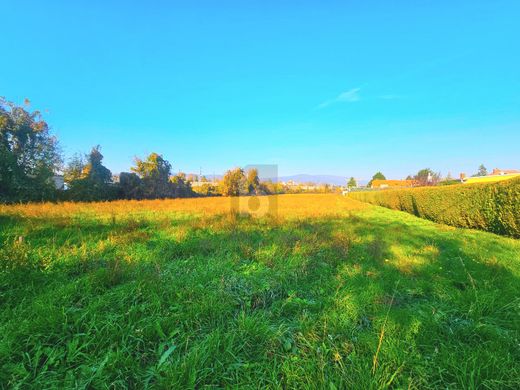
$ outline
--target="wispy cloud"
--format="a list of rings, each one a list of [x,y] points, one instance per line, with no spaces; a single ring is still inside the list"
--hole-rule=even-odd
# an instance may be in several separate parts
[[[341,93],[335,100],[335,101],[340,102],[352,102],[360,100],[360,98],[359,94],[360,88],[355,88],[348,91]]]
[[[321,109],[337,103],[350,103],[355,102],[360,100],[360,96],[359,94],[360,88],[353,88],[338,95],[336,98],[328,100],[322,103],[317,106],[317,109]]]

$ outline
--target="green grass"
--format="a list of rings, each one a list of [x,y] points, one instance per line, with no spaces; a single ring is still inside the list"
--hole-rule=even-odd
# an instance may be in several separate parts
[[[520,241],[483,232],[451,228],[398,212],[373,206],[342,216],[279,219],[229,215],[198,217],[181,214],[159,218],[155,216],[101,219],[86,215],[68,219],[4,215],[0,220],[0,385],[5,388],[200,388],[204,387],[341,389],[400,388],[453,388],[512,389],[520,387]]]
[[[514,238],[520,238],[520,176],[519,178],[495,183],[461,184],[457,185],[434,187],[425,187],[377,191],[364,191],[351,193],[350,197],[356,200],[407,212],[422,218],[456,227],[477,229]]]

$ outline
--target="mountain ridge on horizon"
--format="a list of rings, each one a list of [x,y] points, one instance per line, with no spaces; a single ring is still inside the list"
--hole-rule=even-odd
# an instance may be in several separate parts
[[[262,180],[271,180],[279,182],[285,182],[292,181],[299,184],[307,183],[311,182],[317,184],[323,184],[338,185],[345,186],[350,176],[345,176],[325,174],[312,174],[300,173],[302,174],[286,175],[280,176],[276,178],[267,178],[261,177]],[[218,180],[222,179],[223,175],[221,174],[211,174],[209,175],[203,175],[209,180]],[[369,181],[362,179],[356,179],[359,185],[364,185]],[[187,175],[195,175],[200,176],[200,174],[190,173]]]

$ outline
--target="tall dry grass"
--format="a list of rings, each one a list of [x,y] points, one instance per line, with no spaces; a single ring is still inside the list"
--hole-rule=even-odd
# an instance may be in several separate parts
[[[58,219],[74,217],[113,218],[144,216],[162,217],[172,214],[180,214],[208,216],[227,213],[234,210],[243,213],[262,216],[268,214],[286,218],[337,215],[343,215],[369,206],[361,202],[334,194],[288,194],[258,197],[257,208],[252,202],[252,197],[243,197],[239,198],[221,197],[153,200],[124,200],[88,203],[84,202],[37,203],[7,205],[0,205],[0,215],[34,218]]]

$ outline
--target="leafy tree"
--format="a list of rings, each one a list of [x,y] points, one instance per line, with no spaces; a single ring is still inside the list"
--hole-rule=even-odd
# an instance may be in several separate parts
[[[433,172],[430,168],[424,168],[426,169],[421,169],[414,177],[414,179],[420,186],[435,185],[439,182],[441,175],[438,173]]]
[[[185,173],[179,172],[177,175],[173,176],[170,180],[173,185],[174,195],[176,197],[189,197],[194,195],[191,186],[191,182],[187,178]]]
[[[198,175],[194,174],[189,174],[187,177],[187,181],[192,182],[198,182],[199,180],[199,179]]]
[[[374,175],[372,178],[372,180],[386,180],[386,178],[384,174],[379,171],[375,174]]]
[[[173,185],[170,181],[171,169],[171,164],[160,155],[156,153],[151,153],[145,160],[135,157],[135,166],[130,169],[141,178],[143,185],[143,196],[148,199],[163,198],[173,197],[175,194]]]
[[[100,151],[100,146],[96,145],[86,157],[86,164],[83,165],[83,161],[80,156],[73,158],[65,171],[67,175],[69,188],[68,193],[70,198],[74,200],[93,201],[114,199],[117,195],[117,190],[112,184],[112,176],[111,171],[102,164],[103,156]]]
[[[73,182],[80,179],[84,178],[83,173],[86,166],[86,156],[79,153],[75,153],[69,161],[63,172],[64,180],[65,184],[70,187]]]
[[[246,184],[247,190],[249,194],[256,194],[260,192],[260,180],[258,174],[258,170],[255,168],[251,168],[247,173]]]
[[[368,186],[371,187],[373,181],[376,180],[386,180],[386,178],[383,173],[382,174],[379,170],[378,172],[374,174],[371,180],[369,181]]]
[[[481,164],[478,169],[478,172],[474,175],[473,176],[479,177],[483,176],[487,176],[488,174],[487,168],[482,164]]]
[[[223,195],[230,196],[238,196],[244,193],[244,191],[246,188],[246,178],[243,169],[239,168],[235,168],[226,172],[222,180],[221,189]]]
[[[279,194],[284,193],[288,191],[288,187],[287,187],[283,184],[277,181],[273,181],[272,179],[268,179],[262,182],[261,183],[261,192],[266,195],[269,194]]]
[[[84,176],[94,183],[100,185],[107,185],[112,183],[112,174],[109,169],[102,165],[103,156],[100,151],[100,146],[98,145],[93,147],[90,153],[87,158],[88,163],[86,165],[83,172]]]
[[[208,181],[201,185],[192,189],[194,195],[199,194],[197,195],[206,196],[215,196],[220,195],[220,193],[218,187],[212,183]]]
[[[50,130],[47,123],[43,120],[40,111],[28,112],[29,103],[26,99],[25,107],[19,106],[0,97],[0,199],[11,201],[16,200],[42,200],[52,198],[56,192],[52,178],[55,172],[60,169],[62,161],[56,138],[50,134]]]
[[[119,179],[119,193],[121,198],[128,199],[143,199],[143,189],[142,182],[139,176],[135,173],[121,172]]]
[[[347,185],[347,186],[349,189],[357,187],[357,182],[354,177],[351,177],[348,182]]]

